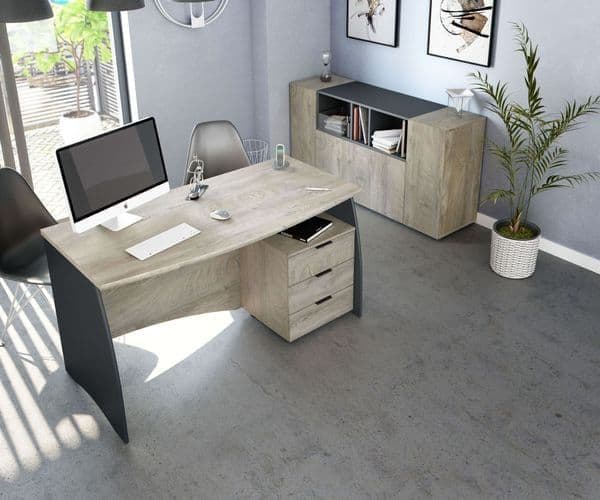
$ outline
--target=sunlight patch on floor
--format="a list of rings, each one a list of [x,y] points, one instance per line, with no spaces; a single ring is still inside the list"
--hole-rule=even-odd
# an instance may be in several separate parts
[[[151,352],[158,358],[157,364],[144,382],[149,382],[176,366],[202,348],[224,331],[234,322],[231,312],[219,312],[185,318],[153,326],[133,332],[117,339],[116,342],[135,347]]]
[[[9,329],[7,348],[0,348],[0,480],[11,482],[17,479],[22,472],[34,472],[46,461],[59,459],[65,450],[79,448],[84,440],[98,440],[100,427],[92,416],[83,414],[65,415],[57,422],[48,418],[42,406],[50,377],[62,367],[58,335],[54,323],[52,301],[49,292],[45,291],[30,302],[26,309],[21,311]],[[0,291],[10,304],[13,297],[14,286],[9,286],[4,280],[0,280]],[[7,318],[7,308],[0,305],[0,324],[2,328]]]

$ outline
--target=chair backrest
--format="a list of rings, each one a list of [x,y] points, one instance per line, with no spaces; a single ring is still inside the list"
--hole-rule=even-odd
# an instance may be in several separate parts
[[[31,250],[23,258],[30,260],[40,255],[44,252],[43,242],[40,235],[40,229],[55,224],[55,220],[46,209],[24,178],[17,172],[10,168],[0,168],[0,272],[6,269],[10,260],[11,267],[28,264],[30,262],[19,262],[20,258],[14,251],[27,241],[37,237],[40,241],[35,245],[34,256]],[[28,244],[27,248],[31,249],[33,245]]]
[[[206,178],[216,176],[230,171],[249,166],[250,162],[239,134],[235,126],[230,121],[214,121],[197,124],[193,131],[190,144],[183,183],[188,184],[193,177],[187,170],[195,154],[204,162]]]

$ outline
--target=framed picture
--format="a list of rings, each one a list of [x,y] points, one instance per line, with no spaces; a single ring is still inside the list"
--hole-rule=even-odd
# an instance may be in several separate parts
[[[398,47],[398,34],[399,0],[347,0],[347,37],[393,47]]]
[[[491,62],[494,32],[496,4],[497,0],[430,0],[430,8],[428,54],[431,55],[481,66],[489,67]]]

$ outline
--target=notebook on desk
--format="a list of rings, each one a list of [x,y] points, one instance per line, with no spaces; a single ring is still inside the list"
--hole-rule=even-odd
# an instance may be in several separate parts
[[[316,238],[331,227],[332,227],[333,223],[326,219],[319,217],[314,217],[310,219],[281,232],[282,235],[291,238],[307,243],[308,243]]]

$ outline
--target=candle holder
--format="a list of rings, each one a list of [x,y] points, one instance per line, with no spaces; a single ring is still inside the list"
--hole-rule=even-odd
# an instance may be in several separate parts
[[[474,93],[469,89],[448,89],[446,90],[448,97],[448,106],[455,109],[459,117],[462,117],[465,110],[468,110],[470,100],[474,97]]]
[[[332,78],[332,75],[329,67],[331,62],[331,51],[324,51],[322,54],[322,60],[324,67],[320,78],[322,82],[330,82]]]

